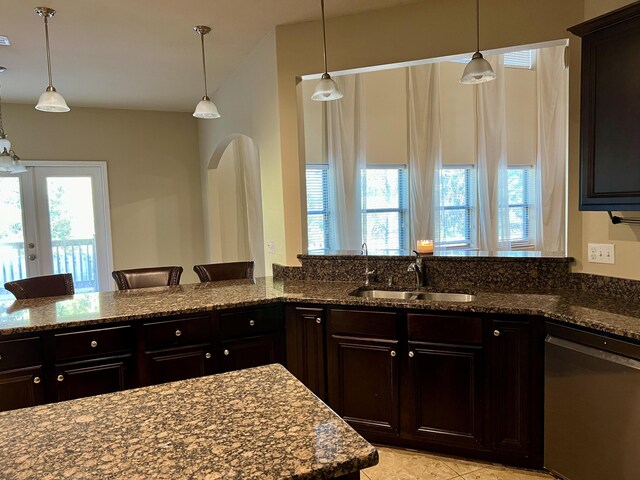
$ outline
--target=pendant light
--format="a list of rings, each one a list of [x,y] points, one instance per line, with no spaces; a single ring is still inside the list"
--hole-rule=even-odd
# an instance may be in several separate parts
[[[48,19],[54,16],[56,11],[50,8],[44,7],[38,7],[34,9],[35,13],[44,19],[46,47],[48,72],[48,78],[49,82],[45,91],[40,97],[38,103],[35,108],[40,111],[51,112],[67,112],[71,109],[67,105],[63,97],[56,90],[52,82],[50,48],[48,28]]]
[[[2,104],[1,93],[0,96],[0,172],[11,173],[20,173],[28,171],[21,163],[20,159],[11,147],[11,143],[4,132],[2,113]],[[0,66],[0,73],[4,73],[6,71],[5,67]]]
[[[495,79],[496,75],[493,70],[490,64],[483,56],[480,52],[479,44],[480,32],[480,21],[479,0],[476,0],[476,41],[476,52],[473,54],[472,59],[467,65],[460,80],[460,84],[475,84],[487,82]]]
[[[193,116],[197,118],[208,119],[220,118],[220,115],[216,106],[212,100],[208,97],[207,90],[206,61],[205,63],[204,35],[210,33],[211,27],[200,25],[193,27],[194,31],[200,35],[201,43],[202,61],[204,81],[204,95],[201,101],[197,105],[195,110]]]
[[[340,99],[344,96],[340,91],[335,81],[328,75],[327,58],[326,35],[324,4],[324,0],[321,0],[322,21],[323,41],[324,72],[313,93],[311,99],[315,101],[328,101]]]

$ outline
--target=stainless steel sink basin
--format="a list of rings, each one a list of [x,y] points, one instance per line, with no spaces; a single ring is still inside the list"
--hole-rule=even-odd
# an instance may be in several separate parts
[[[375,299],[410,300],[417,301],[463,302],[470,302],[476,299],[476,296],[471,294],[436,292],[424,292],[402,291],[374,290],[357,290],[349,294],[360,298]]]

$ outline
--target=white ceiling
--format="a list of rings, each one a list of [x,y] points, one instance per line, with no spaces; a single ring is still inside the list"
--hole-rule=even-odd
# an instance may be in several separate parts
[[[11,47],[0,46],[0,64],[8,69],[1,77],[3,102],[34,104],[47,85],[47,76],[43,20],[33,12],[35,6],[53,7],[58,13],[49,22],[54,85],[71,106],[121,108],[178,111],[191,111],[203,93],[199,38],[192,28],[196,24],[210,25],[214,30],[205,38],[209,87],[209,94],[213,93],[265,36],[279,25],[320,19],[320,0],[0,0],[0,34],[10,37]],[[327,18],[411,3],[417,0],[325,0]]]

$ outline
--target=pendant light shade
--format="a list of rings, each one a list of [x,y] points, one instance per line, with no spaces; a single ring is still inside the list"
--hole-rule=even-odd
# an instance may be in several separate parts
[[[70,109],[61,94],[58,93],[53,85],[52,79],[51,66],[50,46],[48,28],[48,20],[55,15],[56,11],[46,7],[38,7],[33,11],[44,19],[46,48],[47,57],[48,77],[49,82],[45,91],[40,97],[38,103],[35,108],[40,111],[51,112],[68,112]]]
[[[330,76],[328,73],[326,39],[326,31],[324,7],[324,0],[321,0],[322,25],[323,37],[323,48],[324,72],[314,91],[311,99],[315,101],[330,101],[339,99],[343,97],[343,95],[340,91],[336,83]]]
[[[476,52],[473,56],[471,61],[467,64],[459,83],[466,84],[475,84],[487,82],[495,79],[496,75],[488,61],[484,58],[480,52]]]
[[[0,97],[0,172],[9,173],[20,173],[28,171],[21,163],[20,158],[11,147],[12,146],[10,141],[5,134],[3,126],[2,107],[1,94]],[[0,66],[0,73],[6,72],[6,68]]]
[[[212,28],[202,25],[193,27],[194,31],[200,35],[203,72],[204,84],[204,95],[201,101],[197,105],[193,114],[193,117],[205,119],[214,119],[220,117],[219,111],[213,101],[208,96],[205,53],[204,44],[204,35],[209,34]]]
[[[488,61],[484,59],[480,51],[479,39],[480,37],[480,21],[479,0],[476,0],[476,51],[472,57],[471,61],[467,65],[460,80],[460,84],[475,84],[487,82],[495,79],[496,75]]]

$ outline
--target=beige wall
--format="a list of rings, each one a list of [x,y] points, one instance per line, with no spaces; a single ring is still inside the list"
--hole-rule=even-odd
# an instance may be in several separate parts
[[[10,105],[3,105],[4,125],[17,152],[24,160],[98,160],[107,162],[109,189],[114,268],[118,269],[165,265],[182,265],[185,269],[182,284],[198,281],[191,266],[204,260],[203,230],[201,220],[202,211],[196,122],[189,114],[85,108],[74,108],[67,114],[53,114],[38,112],[30,105]]]
[[[581,214],[582,220],[582,266],[581,271],[588,273],[634,279],[640,279],[640,226],[620,225],[612,225],[606,212],[584,212]],[[608,265],[587,263],[588,248],[587,243],[614,243],[616,265]],[[585,9],[584,16],[585,20],[601,15],[630,3],[628,0],[585,0]],[[623,216],[640,216],[640,212],[623,212]]]
[[[327,26],[329,65],[332,70],[343,70],[419,60],[469,52],[474,48],[474,11],[466,0],[431,0],[355,15],[328,19]],[[276,31],[281,152],[287,263],[296,264],[295,255],[302,251],[302,172],[299,149],[296,96],[296,86],[300,76],[322,72],[321,29],[319,21],[300,24],[279,26]],[[541,0],[534,2],[523,0],[487,0],[483,5],[483,23],[482,46],[484,50],[562,39],[571,36],[566,32],[566,28],[584,19],[584,0]],[[571,163],[574,167],[571,173],[577,174],[578,131],[577,118],[579,70],[579,48],[572,48],[571,129]],[[581,225],[575,214],[570,216],[569,253],[581,258]],[[571,182],[570,195],[576,198],[569,207],[577,212],[577,180]]]
[[[213,95],[222,117],[214,120],[198,120],[198,126],[200,149],[200,161],[202,170],[205,235],[205,241],[209,260],[213,261],[214,253],[220,252],[220,246],[215,245],[216,236],[216,218],[220,218],[219,212],[210,212],[210,190],[217,188],[207,170],[216,166],[224,150],[234,136],[241,134],[251,137],[258,147],[260,159],[265,253],[265,272],[271,274],[271,262],[284,263],[285,233],[282,187],[282,169],[280,155],[279,119],[278,104],[275,36],[274,32],[263,39],[253,52],[251,52],[238,70],[234,72]],[[265,247],[268,242],[273,242],[276,252],[271,252]]]

